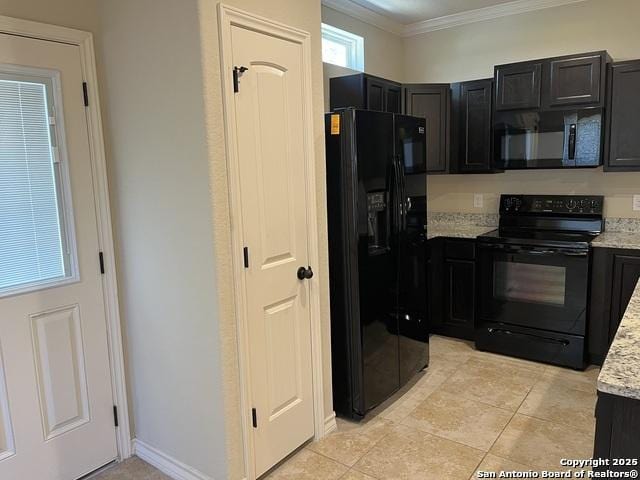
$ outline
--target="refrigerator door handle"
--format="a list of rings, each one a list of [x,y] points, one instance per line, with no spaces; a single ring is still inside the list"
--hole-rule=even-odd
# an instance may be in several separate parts
[[[400,188],[399,177],[399,173],[395,159],[393,157],[392,162],[393,179],[392,179],[390,187],[392,191],[390,194],[390,200],[392,203],[392,207],[391,209],[393,217],[392,225],[393,233],[396,234],[399,232],[401,223],[401,215],[399,198],[400,196],[399,192]]]
[[[396,155],[395,161],[397,166],[398,171],[399,195],[399,207],[401,211],[401,217],[400,230],[406,230],[407,226],[408,204],[408,200],[406,190],[406,179],[402,163],[402,159],[400,155]]]

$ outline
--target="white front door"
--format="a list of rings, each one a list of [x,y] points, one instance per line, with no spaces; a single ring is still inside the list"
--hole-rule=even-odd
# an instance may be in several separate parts
[[[306,150],[313,147],[305,144],[305,130],[313,127],[305,123],[302,65],[302,48],[301,44],[232,25],[232,47],[233,65],[247,69],[239,74],[235,103],[241,210],[238,218],[241,222],[247,255],[248,267],[244,269],[251,399],[255,414],[253,433],[255,472],[259,476],[314,435],[311,336],[310,279],[298,279],[297,272],[300,267],[309,268],[305,164]]]
[[[73,480],[117,458],[105,313],[98,256],[99,247],[87,125],[83,96],[80,50],[76,46],[0,33],[0,479]]]

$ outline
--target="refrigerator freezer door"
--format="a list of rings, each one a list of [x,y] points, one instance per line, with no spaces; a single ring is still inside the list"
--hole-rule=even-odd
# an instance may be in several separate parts
[[[393,114],[347,109],[338,113],[326,114],[326,147],[328,224],[334,409],[340,414],[354,418],[362,418],[366,412],[392,395],[399,387],[399,358],[397,328],[397,228],[399,217],[397,201],[398,189],[397,184],[398,172],[393,169]]]
[[[395,115],[395,121],[396,143],[396,153],[402,160],[405,174],[409,175],[411,174],[426,173],[426,136],[425,132],[426,122],[425,118],[420,118],[403,115]]]

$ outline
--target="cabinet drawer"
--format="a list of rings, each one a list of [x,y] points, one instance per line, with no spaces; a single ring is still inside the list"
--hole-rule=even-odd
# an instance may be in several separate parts
[[[475,258],[475,242],[471,240],[445,240],[445,258],[457,259],[474,260]]]

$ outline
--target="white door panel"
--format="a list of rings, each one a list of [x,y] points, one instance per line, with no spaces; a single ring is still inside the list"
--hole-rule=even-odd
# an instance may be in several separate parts
[[[297,268],[309,265],[308,254],[307,197],[304,164],[305,156],[302,63],[302,45],[235,26],[232,26],[233,64],[249,68],[239,78],[239,92],[235,94],[237,141],[240,168],[241,214],[243,235],[249,251],[249,268],[245,269],[251,401],[256,410],[257,424],[253,436],[256,475],[260,475],[314,435],[311,345],[311,315],[309,297],[309,280],[298,280]]]
[[[117,457],[104,302],[97,255],[99,249],[86,116],[82,92],[81,56],[77,46],[4,34],[0,34],[0,80],[25,75],[25,84],[39,76],[51,80],[57,102],[49,113],[52,126],[52,162],[62,186],[55,191],[60,213],[60,235],[66,239],[63,248],[69,255],[67,275],[49,283],[30,285],[28,290],[19,290],[0,297],[0,418],[0,479],[37,478],[41,480],[73,480],[109,462]],[[44,201],[35,189],[51,187],[44,180],[28,192],[35,207]],[[23,162],[22,156],[3,155],[0,151],[0,162]],[[0,191],[0,202],[19,202],[21,197],[11,196]],[[35,232],[43,231],[52,232],[52,225],[36,225]],[[13,454],[2,456],[7,445],[12,446]],[[25,139],[25,155],[37,155],[29,149]],[[1,247],[10,252],[12,243]],[[11,170],[0,168],[0,175]],[[5,105],[10,105],[12,99],[5,99]]]

